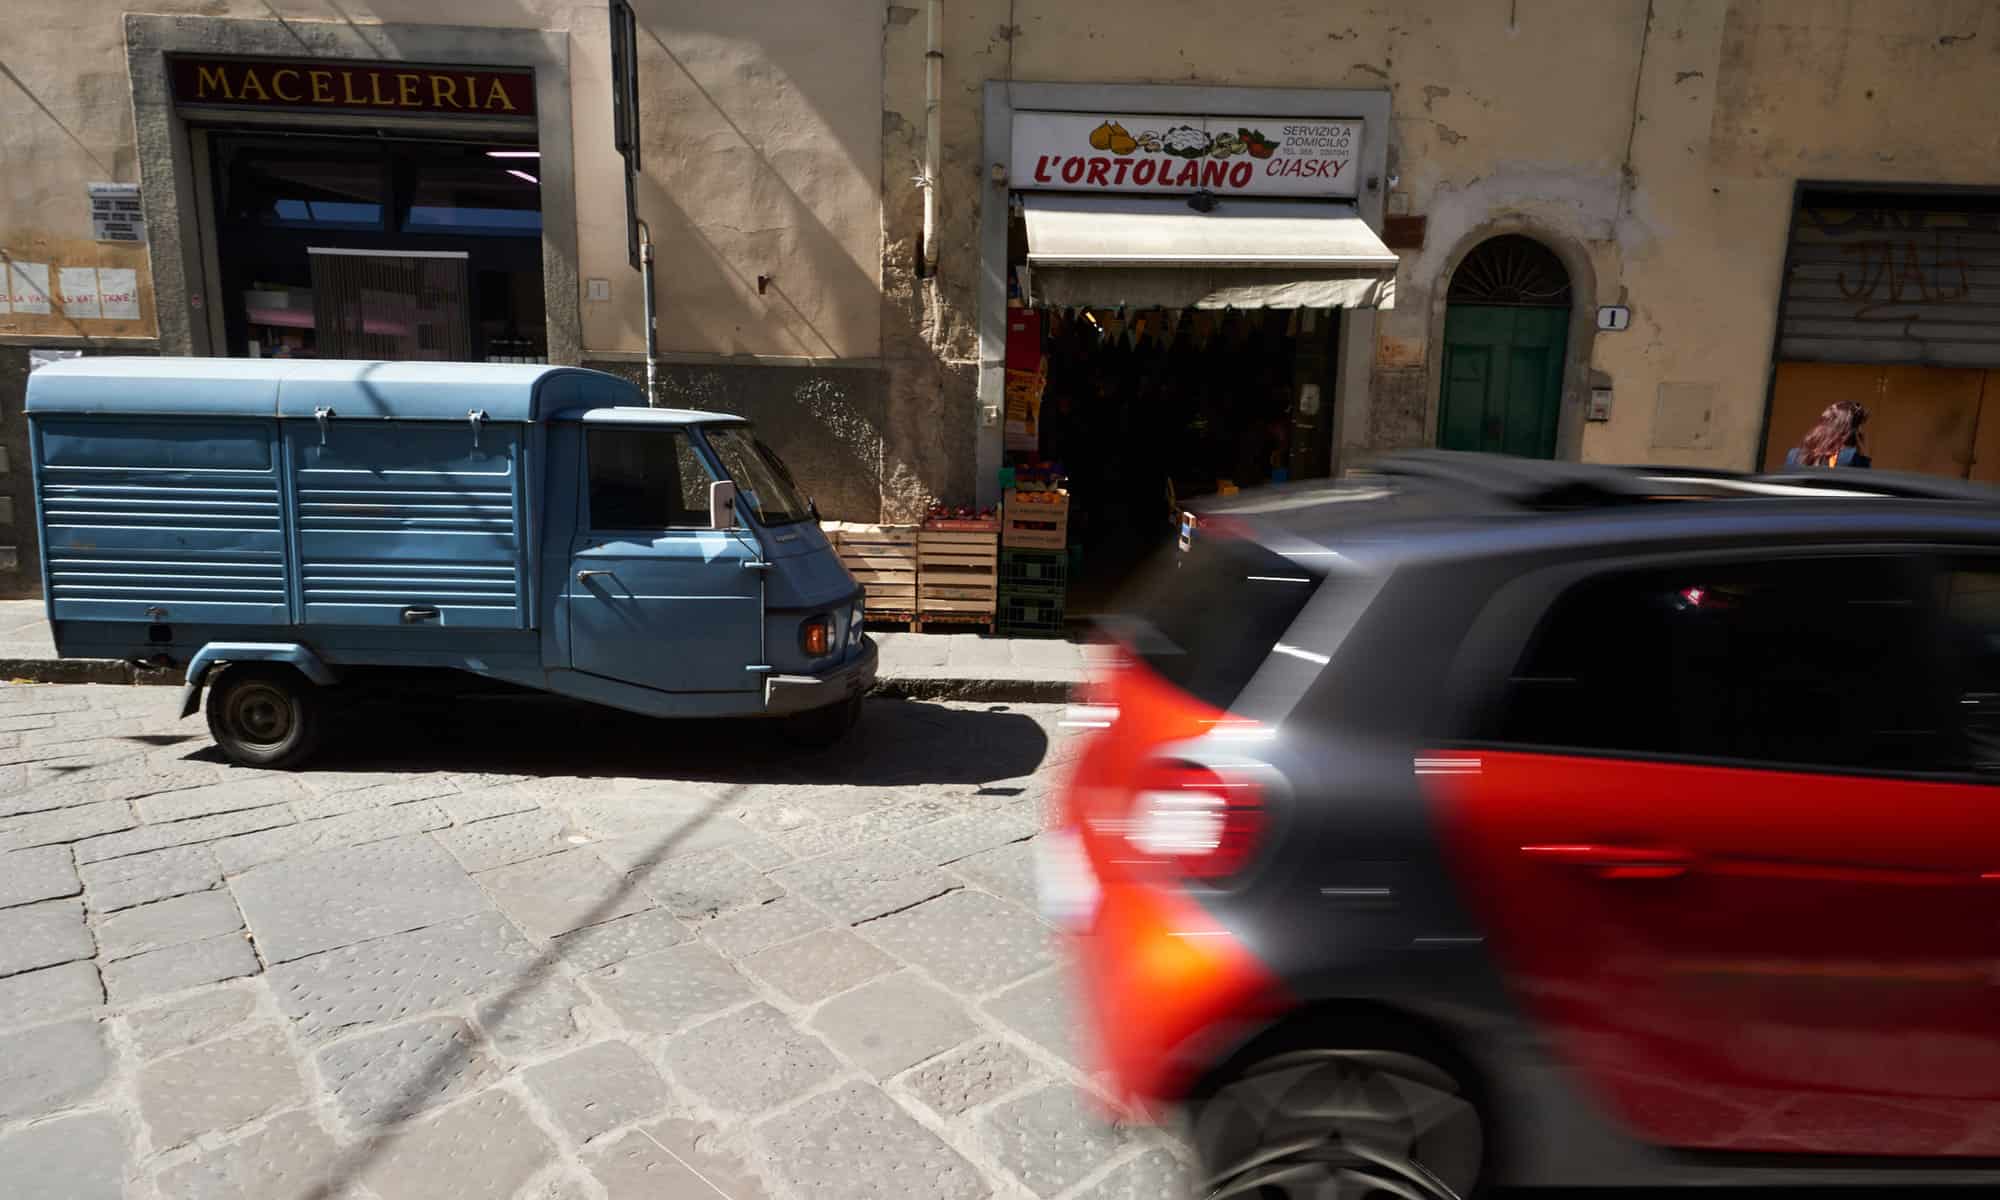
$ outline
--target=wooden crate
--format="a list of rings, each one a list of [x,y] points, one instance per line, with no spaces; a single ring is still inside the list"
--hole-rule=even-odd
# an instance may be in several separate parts
[[[1030,503],[1017,500],[1015,490],[1009,488],[1004,496],[1001,538],[1001,544],[1010,549],[1064,550],[1067,544],[1067,520],[1069,513],[1069,500],[1066,492],[1057,503]]]
[[[921,621],[954,620],[991,624],[997,611],[998,555],[998,531],[942,530],[927,528],[919,533],[918,550],[919,565],[917,615]]]
[[[913,526],[890,526],[844,523],[832,529],[833,542],[841,562],[865,588],[865,617],[869,620],[906,620],[917,612],[918,556],[918,529]]]

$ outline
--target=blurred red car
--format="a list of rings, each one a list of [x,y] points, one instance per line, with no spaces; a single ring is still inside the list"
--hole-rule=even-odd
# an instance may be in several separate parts
[[[1859,472],[1769,477],[1574,466],[1434,453],[1394,459],[1375,480],[1248,493],[1207,512],[1110,625],[1121,656],[1073,719],[1095,728],[1041,857],[1045,906],[1075,937],[1089,1045],[1128,1103],[1184,1120],[1203,1162],[1205,1196],[1463,1196],[1484,1185],[1964,1183],[2000,1181],[2000,550],[2000,506],[1985,488]]]

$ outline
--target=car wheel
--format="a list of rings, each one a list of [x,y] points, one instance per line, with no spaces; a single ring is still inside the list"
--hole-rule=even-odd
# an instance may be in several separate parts
[[[1262,1058],[1212,1089],[1193,1109],[1191,1125],[1204,1176],[1199,1195],[1211,1200],[1356,1200],[1395,1196],[1404,1200],[1455,1200],[1472,1195],[1480,1182],[1486,1141],[1479,1111],[1458,1079],[1429,1060],[1397,1050],[1315,1050],[1290,1051]]]
[[[847,700],[785,719],[785,736],[792,743],[814,749],[830,748],[844,740],[858,723],[861,716],[863,700],[859,695]]]
[[[241,765],[286,769],[302,764],[316,748],[322,733],[324,711],[314,685],[290,667],[249,664],[227,667],[209,691],[206,716],[213,739],[228,758]]]

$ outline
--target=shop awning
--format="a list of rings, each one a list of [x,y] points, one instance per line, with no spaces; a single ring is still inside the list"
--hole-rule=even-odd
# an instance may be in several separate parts
[[[1224,198],[1208,213],[1196,212],[1185,197],[1029,194],[1023,196],[1032,292],[1040,303],[1052,306],[1115,306],[1185,308],[1392,307],[1396,257],[1350,205]]]

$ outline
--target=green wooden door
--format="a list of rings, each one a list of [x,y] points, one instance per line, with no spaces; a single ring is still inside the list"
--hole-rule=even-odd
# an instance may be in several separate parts
[[[1554,457],[1569,312],[1561,308],[1453,304],[1447,310],[1438,444],[1444,449],[1493,452],[1536,458]]]

